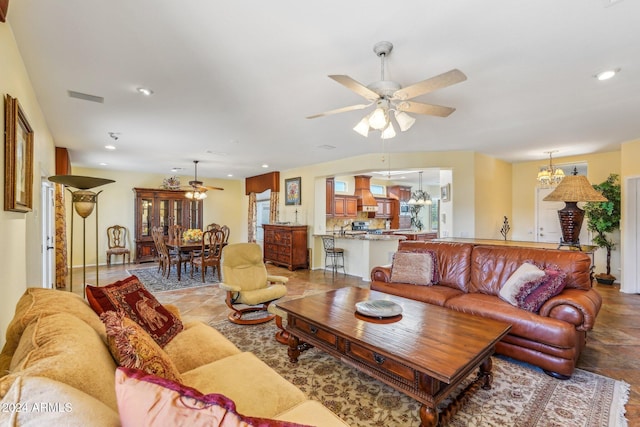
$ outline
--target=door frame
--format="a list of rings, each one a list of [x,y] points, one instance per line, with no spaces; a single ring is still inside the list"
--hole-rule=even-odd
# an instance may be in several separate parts
[[[55,193],[55,189],[53,184],[44,178],[41,183],[41,199],[40,203],[41,209],[41,252],[42,256],[41,263],[41,268],[42,288],[55,289]]]
[[[626,293],[640,293],[640,265],[637,260],[640,255],[639,239],[640,235],[640,176],[625,177],[622,199],[624,201],[623,208],[621,234],[621,250],[622,254],[621,283],[620,291]]]

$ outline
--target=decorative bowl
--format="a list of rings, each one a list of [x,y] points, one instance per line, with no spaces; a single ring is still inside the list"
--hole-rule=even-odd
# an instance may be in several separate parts
[[[391,317],[400,315],[402,312],[402,306],[394,302],[387,300],[365,300],[367,301],[362,301],[355,304],[356,310],[358,313],[366,316],[382,318],[385,317]]]

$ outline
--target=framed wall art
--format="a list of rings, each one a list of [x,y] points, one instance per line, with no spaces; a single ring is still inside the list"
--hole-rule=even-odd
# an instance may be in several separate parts
[[[285,179],[285,205],[301,205],[301,177],[297,177],[295,178]]]
[[[451,199],[451,187],[450,183],[447,184],[441,187],[441,201],[444,202],[449,202]]]
[[[23,212],[32,212],[33,200],[33,143],[34,133],[17,99],[7,94],[4,99],[5,109],[5,173],[4,196],[4,209],[8,211]]]

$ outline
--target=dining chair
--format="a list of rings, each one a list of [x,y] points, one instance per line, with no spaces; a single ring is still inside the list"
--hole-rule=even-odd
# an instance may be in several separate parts
[[[164,232],[162,227],[154,227],[153,232],[158,253],[162,263],[163,275],[169,278],[171,273],[171,266],[176,265],[177,277],[179,282],[181,279],[181,272],[183,260],[180,252],[179,251],[175,254],[170,253],[168,248],[164,239]]]
[[[224,234],[224,242],[223,242],[225,245],[228,244],[229,237],[230,233],[230,229],[227,225],[223,225],[220,227]]]
[[[106,252],[107,260],[107,266],[111,266],[111,255],[116,255],[114,256],[123,255],[123,265],[126,262],[130,263],[130,249],[126,247],[127,237],[127,228],[119,225],[114,225],[107,228],[106,232],[108,237],[107,241],[108,243],[108,248]]]
[[[202,244],[199,254],[192,254],[190,261],[191,267],[191,277],[193,278],[194,274],[194,270],[200,269],[202,282],[205,282],[205,278],[207,267],[212,267],[217,274],[218,282],[221,278],[220,267],[220,261],[224,238],[224,233],[220,230],[208,230],[203,233],[201,245]]]
[[[165,265],[163,255],[162,255],[160,246],[158,242],[158,234],[164,239],[163,231],[163,227],[152,227],[151,232],[152,239],[154,243],[156,256],[155,257],[158,263],[158,272],[162,271],[162,275],[165,276]]]
[[[208,224],[206,228],[208,230],[216,230],[221,228],[221,226],[219,224],[215,223],[210,223],[212,224]]]

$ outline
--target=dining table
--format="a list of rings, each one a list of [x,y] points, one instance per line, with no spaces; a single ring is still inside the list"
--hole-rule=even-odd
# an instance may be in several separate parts
[[[190,262],[192,252],[196,251],[200,251],[202,248],[202,241],[190,241],[182,239],[170,239],[166,241],[166,245],[168,249],[177,253],[182,254],[188,254],[188,258],[183,259],[180,255],[180,261],[178,269],[182,269],[182,264],[184,261],[185,265]],[[226,246],[226,243],[222,243],[222,247]],[[178,280],[180,280],[180,276],[178,276]]]

